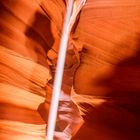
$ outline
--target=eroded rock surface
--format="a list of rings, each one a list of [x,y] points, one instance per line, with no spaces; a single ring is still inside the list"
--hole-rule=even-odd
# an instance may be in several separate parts
[[[84,120],[84,124],[73,139],[78,140],[92,139],[99,140],[139,140],[140,136],[139,132],[140,128],[140,93],[140,56],[139,52],[140,46],[140,4],[139,0],[112,0],[108,1],[104,0],[88,0],[77,17],[71,32],[66,62],[62,89],[68,96],[71,92],[73,86],[72,99],[77,105]],[[9,140],[22,140],[26,139],[41,140],[45,139],[45,132],[52,88],[53,79],[55,72],[58,49],[62,32],[62,28],[66,7],[67,1],[61,0],[58,1],[54,0],[0,0],[0,76],[0,139]]]

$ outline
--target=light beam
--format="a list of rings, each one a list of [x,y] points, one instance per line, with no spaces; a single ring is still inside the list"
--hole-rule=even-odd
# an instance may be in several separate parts
[[[57,113],[59,103],[59,99],[61,91],[62,80],[63,76],[64,67],[66,55],[67,46],[69,37],[70,29],[69,31],[70,25],[70,20],[73,7],[73,1],[75,0],[69,0],[68,3],[67,7],[67,11],[65,19],[62,33],[62,37],[61,39],[59,51],[57,63],[56,72],[54,80],[54,86],[52,96],[50,109],[48,121],[47,138],[47,140],[53,140],[55,128]]]

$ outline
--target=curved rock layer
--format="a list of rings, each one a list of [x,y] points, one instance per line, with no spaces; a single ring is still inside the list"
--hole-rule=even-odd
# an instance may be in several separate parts
[[[77,139],[79,138],[81,140],[90,139],[107,140],[129,140],[133,139],[137,140],[140,139],[139,131],[140,129],[140,77],[139,73],[140,71],[140,53],[139,55],[140,47],[140,35],[139,37],[140,29],[140,2],[137,0],[132,1],[130,0],[112,0],[108,1],[104,0],[88,0],[81,12],[80,19],[76,29],[73,35],[76,39],[75,38],[75,43],[79,48],[78,44],[82,45],[81,61],[80,65],[75,74],[74,79],[74,87],[75,91],[79,96],[74,96],[73,98],[78,105],[86,122],[81,129],[77,135]]]
[[[86,139],[105,140],[139,140],[140,136],[139,132],[140,128],[140,59],[139,51],[140,47],[140,0],[88,0],[77,17],[71,32],[69,41],[70,47],[67,56],[62,90],[68,94],[72,93],[72,99],[77,105],[84,120],[84,124],[73,139],[86,140]],[[41,140],[45,139],[46,118],[47,118],[52,87],[53,78],[55,71],[56,62],[59,43],[61,36],[62,25],[66,9],[67,1],[61,0],[10,0],[0,0],[0,76],[0,139],[9,140],[22,140],[26,139]],[[75,48],[71,51],[71,45]],[[70,90],[73,85],[73,91]]]
[[[47,16],[37,2],[33,0],[0,0],[0,63],[0,139],[3,140],[44,140],[45,138],[46,124],[38,112],[39,105],[45,101],[46,91],[46,85],[47,81],[51,78],[49,66],[47,62],[47,52],[54,42],[54,39],[50,27],[50,21]]]

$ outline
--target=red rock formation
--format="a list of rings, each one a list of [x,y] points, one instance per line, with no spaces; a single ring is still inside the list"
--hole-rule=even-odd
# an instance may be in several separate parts
[[[140,2],[137,0],[112,0],[108,1],[104,0],[87,0],[87,1],[80,14],[78,15],[71,32],[69,44],[74,46],[74,50],[69,49],[67,56],[64,76],[62,89],[65,93],[70,94],[73,85],[72,98],[77,105],[84,120],[83,125],[77,134],[72,138],[75,140],[79,139],[82,140],[91,139],[100,140],[139,140],[140,136],[139,132],[140,128],[140,122],[139,118],[140,112],[140,73],[139,75],[140,67],[139,43],[140,23]],[[45,1],[47,0],[0,0],[0,76],[0,139],[8,140],[37,139],[45,139],[45,131],[53,80],[54,75],[59,43],[61,36],[61,31],[65,13],[67,1],[61,0],[58,1],[54,0]],[[64,129],[62,125],[59,129]]]
[[[0,63],[0,140],[19,140],[32,139],[41,140],[45,139],[45,134],[46,124],[43,120],[38,112],[37,112],[39,105],[45,101],[46,91],[45,89],[47,81],[51,78],[49,67],[46,59],[48,50],[52,45],[54,41],[52,34],[50,30],[50,21],[37,2],[33,0],[4,0],[0,0]]]
[[[81,59],[81,63],[75,74],[74,79],[74,88],[76,93],[81,96],[75,100],[82,112],[82,114],[85,120],[85,125],[82,127],[77,136],[77,139],[83,140],[88,139],[103,140],[129,140],[133,139],[137,140],[140,139],[139,131],[140,129],[140,123],[139,119],[140,111],[140,74],[139,76],[140,68],[140,61],[139,63],[140,56],[139,52],[140,48],[140,42],[139,38],[140,28],[140,2],[136,0],[132,2],[131,0],[113,0],[109,1],[101,0],[88,0],[86,4],[81,13],[79,22],[72,38],[76,37],[75,42],[79,48],[78,44],[81,44],[82,48]]]

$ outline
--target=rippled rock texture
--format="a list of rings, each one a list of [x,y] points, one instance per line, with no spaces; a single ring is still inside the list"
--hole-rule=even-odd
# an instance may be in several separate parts
[[[64,74],[62,89],[64,93],[71,96],[73,101],[77,106],[84,121],[83,124],[77,133],[72,139],[77,140],[140,140],[140,130],[140,52],[140,0],[88,0],[81,11],[74,20],[74,24],[71,31],[70,36]],[[62,32],[62,28],[66,9],[67,1],[63,0],[0,0],[0,140],[45,140],[47,120],[53,81],[56,65],[57,55]],[[62,123],[59,127],[60,131],[66,125]],[[79,1],[77,0],[77,8]]]

